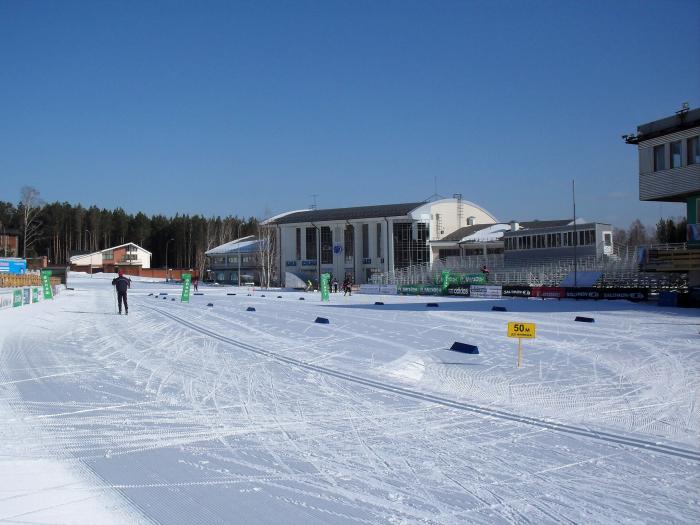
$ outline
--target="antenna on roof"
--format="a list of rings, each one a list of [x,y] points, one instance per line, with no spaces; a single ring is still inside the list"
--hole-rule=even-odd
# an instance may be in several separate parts
[[[313,197],[313,202],[310,206],[311,209],[316,210],[317,208],[317,198],[318,194],[311,194],[312,199]]]

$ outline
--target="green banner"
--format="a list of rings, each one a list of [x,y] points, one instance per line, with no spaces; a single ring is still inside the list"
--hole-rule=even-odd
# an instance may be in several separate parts
[[[320,282],[321,294],[321,301],[330,301],[330,285],[329,287],[330,279],[330,273],[322,273]]]
[[[15,289],[13,292],[13,307],[18,307],[22,306],[23,302],[23,293],[21,289]]]
[[[41,270],[41,279],[43,294],[43,299],[53,299],[53,291],[51,286],[50,279],[52,272],[51,270]]]
[[[191,274],[186,273],[182,275],[183,286],[182,289],[181,302],[189,302],[191,285]]]
[[[39,300],[39,289],[37,288],[33,288],[32,291],[32,303],[37,303]]]

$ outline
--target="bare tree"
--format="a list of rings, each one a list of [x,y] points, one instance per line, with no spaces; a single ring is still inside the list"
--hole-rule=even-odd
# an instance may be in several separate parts
[[[43,205],[43,201],[41,200],[39,191],[35,188],[30,186],[25,186],[21,188],[21,198],[23,237],[23,258],[27,258],[27,251],[37,239],[40,233],[41,223],[38,219],[38,215]]]
[[[261,286],[269,288],[272,282],[275,278],[275,264],[277,257],[277,246],[276,229],[275,225],[263,221],[258,224],[258,239],[259,255],[261,270]]]

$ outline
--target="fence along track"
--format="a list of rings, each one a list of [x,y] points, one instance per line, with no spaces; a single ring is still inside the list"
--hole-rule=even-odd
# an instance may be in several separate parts
[[[278,354],[229,338],[209,329],[200,327],[182,318],[157,308],[145,306],[150,309],[197,332],[234,347],[303,369],[335,377],[350,382],[401,396],[469,412],[484,416],[513,422],[605,442],[700,462],[700,451],[671,446],[655,442],[607,432],[593,430],[586,428],[508,412],[472,404],[460,402],[438,396],[388,384],[305,362]]]

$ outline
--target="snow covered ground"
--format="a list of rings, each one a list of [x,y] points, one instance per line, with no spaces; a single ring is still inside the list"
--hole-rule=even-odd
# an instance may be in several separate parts
[[[114,294],[105,276],[73,276],[70,290],[53,300],[0,313],[0,523],[333,523],[695,523],[700,521],[700,406],[700,318],[697,310],[668,309],[619,301],[605,302],[545,301],[519,299],[496,301],[509,312],[491,312],[493,301],[450,298],[436,299],[440,308],[425,308],[426,298],[331,295],[331,304],[321,304],[319,294],[239,289],[202,287],[189,305],[180,304],[177,285],[134,281],[129,317],[115,315]],[[537,322],[537,339],[523,341],[524,367],[516,368],[516,340],[506,338],[506,321]],[[446,350],[455,340],[479,345],[480,355],[468,355]],[[595,324],[573,322],[575,315],[593,316]],[[317,315],[330,319],[328,325],[313,323]]]

